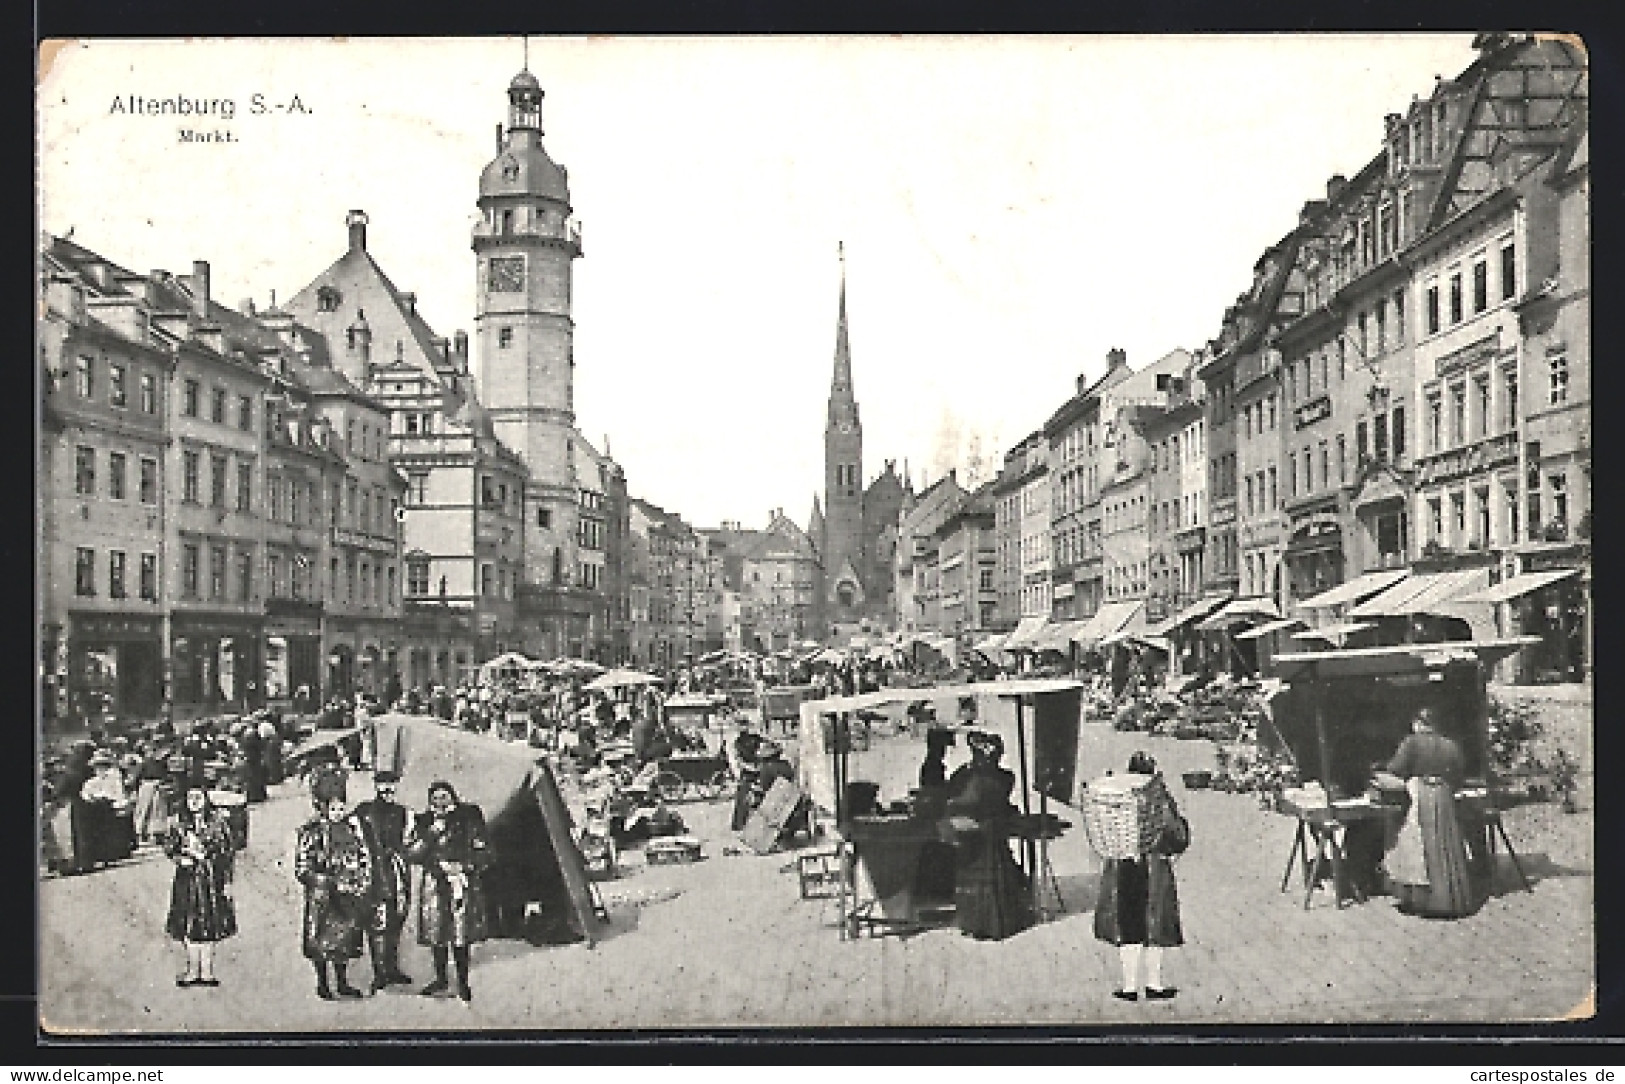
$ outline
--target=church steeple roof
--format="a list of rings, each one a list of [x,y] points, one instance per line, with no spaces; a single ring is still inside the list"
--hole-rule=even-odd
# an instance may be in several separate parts
[[[858,424],[858,413],[852,377],[848,327],[844,249],[844,243],[839,247],[841,270],[837,331],[833,371],[829,402],[829,424],[836,424],[843,418],[849,418],[854,425]]]

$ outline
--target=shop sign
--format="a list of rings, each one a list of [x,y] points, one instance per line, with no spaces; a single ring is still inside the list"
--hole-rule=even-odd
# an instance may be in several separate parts
[[[1417,484],[1423,486],[1445,483],[1463,477],[1490,471],[1518,462],[1518,441],[1516,433],[1507,433],[1461,448],[1453,449],[1419,461],[1416,469]]]
[[[1301,429],[1331,416],[1332,410],[1332,403],[1329,395],[1323,395],[1300,405],[1294,409],[1294,424],[1296,429]]]
[[[140,616],[112,615],[83,615],[73,614],[72,619],[72,629],[76,638],[99,638],[112,639],[135,638],[157,638],[159,634],[159,621],[155,618]]]

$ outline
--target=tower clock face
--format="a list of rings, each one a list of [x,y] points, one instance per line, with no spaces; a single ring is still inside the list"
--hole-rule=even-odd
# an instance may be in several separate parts
[[[525,265],[522,257],[499,257],[490,259],[488,289],[489,293],[512,293],[523,292],[525,285]]]

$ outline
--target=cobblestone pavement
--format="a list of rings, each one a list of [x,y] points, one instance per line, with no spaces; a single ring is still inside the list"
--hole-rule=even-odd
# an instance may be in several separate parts
[[[1510,812],[1507,827],[1535,886],[1526,894],[1505,868],[1482,911],[1458,922],[1402,917],[1384,897],[1338,911],[1322,890],[1305,911],[1301,888],[1278,890],[1294,828],[1290,819],[1262,811],[1250,796],[1181,789],[1181,771],[1212,766],[1211,744],[1119,733],[1093,722],[1082,729],[1080,773],[1086,778],[1123,765],[1132,749],[1146,747],[1158,758],[1192,824],[1194,844],[1176,866],[1187,946],[1169,954],[1164,977],[1181,991],[1172,1002],[1125,1004],[1109,997],[1117,967],[1115,951],[1093,940],[1091,921],[1097,866],[1078,824],[1051,851],[1066,912],[1007,941],[983,944],[940,929],[912,937],[838,941],[833,902],[800,899],[791,855],[729,855],[725,803],[688,803],[678,807],[706,844],[706,860],[690,866],[640,867],[603,887],[614,921],[600,944],[538,949],[515,941],[475,947],[472,1006],[394,991],[356,1002],[320,1002],[298,948],[299,895],[291,873],[292,838],[309,805],[290,783],[255,811],[250,846],[240,858],[236,893],[243,932],[220,949],[218,990],[177,989],[178,949],[162,937],[171,867],[155,854],[92,875],[44,881],[41,898],[42,1019],[49,1028],[67,1031],[233,1031],[509,1028],[603,1028],[880,1025],[1351,1023],[1393,1021],[1487,1021],[1560,1017],[1581,1010],[1593,989],[1592,817],[1542,805]],[[426,951],[410,944],[403,962],[421,982],[430,974]]]

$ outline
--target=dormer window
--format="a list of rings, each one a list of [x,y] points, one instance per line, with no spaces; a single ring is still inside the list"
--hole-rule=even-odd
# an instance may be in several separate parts
[[[318,312],[337,312],[341,299],[341,294],[337,289],[331,286],[321,286],[317,292]]]

